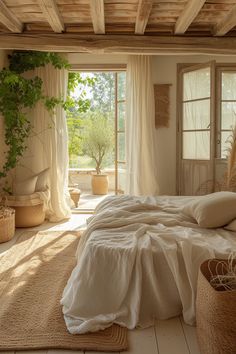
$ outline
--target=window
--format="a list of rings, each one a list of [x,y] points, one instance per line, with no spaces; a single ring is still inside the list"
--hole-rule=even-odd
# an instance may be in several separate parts
[[[217,83],[219,87],[218,100],[219,104],[218,109],[218,133],[217,146],[218,144],[217,153],[217,157],[222,158],[226,158],[227,154],[227,150],[229,137],[236,122],[236,67],[234,68],[218,68],[218,78]]]
[[[236,123],[236,65],[230,64],[216,64],[215,62],[193,65],[188,64],[180,65],[178,86],[180,89],[178,93],[179,97],[178,114],[178,144],[177,148],[178,154],[178,169],[177,167],[178,191],[179,194],[187,195],[204,194],[209,193],[218,189],[223,180],[226,168],[226,164],[227,150],[229,146],[229,140],[232,130]]]

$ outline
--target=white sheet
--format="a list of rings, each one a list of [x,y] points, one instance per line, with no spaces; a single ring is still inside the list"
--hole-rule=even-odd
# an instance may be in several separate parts
[[[191,219],[181,213],[182,205],[193,198],[187,197],[135,197],[123,196],[121,197],[108,197],[99,205],[94,216],[89,219],[87,231],[83,234],[77,253],[78,261],[65,288],[61,301],[66,324],[70,333],[83,333],[103,329],[115,323],[131,329],[137,326],[144,327],[152,325],[156,318],[165,319],[182,314],[186,323],[195,324],[195,301],[198,267],[204,260],[214,257],[221,257],[226,258],[231,251],[236,248],[236,234],[222,229],[202,229]]]

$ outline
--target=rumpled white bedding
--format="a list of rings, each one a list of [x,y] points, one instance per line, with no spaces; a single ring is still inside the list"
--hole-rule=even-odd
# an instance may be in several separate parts
[[[182,214],[181,210],[184,204],[192,199],[192,197],[134,197],[126,196],[116,197],[112,196],[105,199],[98,207],[95,215],[88,220],[88,227],[83,235],[77,252],[78,262],[72,273],[64,290],[61,301],[66,325],[70,333],[84,333],[103,329],[115,323],[133,330],[136,326],[145,327],[152,325],[156,318],[165,319],[182,314],[186,323],[193,325],[195,321],[195,300],[198,269],[201,263],[208,258],[217,257],[227,258],[230,252],[236,249],[236,233],[230,232],[223,229],[200,229],[194,220]]]

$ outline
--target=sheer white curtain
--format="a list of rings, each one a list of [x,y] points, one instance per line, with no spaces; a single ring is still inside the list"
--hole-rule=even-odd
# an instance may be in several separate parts
[[[154,93],[151,66],[151,56],[130,56],[127,67],[127,104],[126,127],[126,159],[127,163],[126,176],[126,188],[125,193],[133,195],[155,195],[158,193],[157,170],[156,161],[155,120]]]
[[[28,145],[24,156],[21,162],[21,166],[16,173],[17,179],[21,180],[25,177],[38,173],[49,167],[49,172],[47,180],[50,197],[45,193],[45,201],[47,201],[47,218],[52,222],[56,222],[70,217],[71,213],[70,208],[70,198],[68,190],[68,141],[66,120],[66,116],[65,112],[61,106],[57,106],[54,111],[49,113],[42,103],[38,103],[31,113],[31,119],[33,127],[31,136],[28,140]],[[64,69],[56,69],[51,65],[48,65],[34,70],[33,75],[36,75],[43,80],[43,87],[45,95],[52,97],[66,97],[68,77],[68,71]]]

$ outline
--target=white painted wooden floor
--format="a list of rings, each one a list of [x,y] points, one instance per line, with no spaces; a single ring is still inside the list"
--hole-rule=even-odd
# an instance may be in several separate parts
[[[145,329],[140,329],[129,331],[129,350],[121,353],[128,354],[200,354],[196,338],[196,328],[186,325],[180,317],[178,317],[164,321],[158,321],[155,326]],[[10,241],[0,245],[0,253],[6,252],[15,242],[18,236],[26,230],[28,231],[35,230],[48,230],[52,231],[63,230],[75,230],[84,229],[86,226],[86,219],[91,215],[85,214],[73,214],[70,220],[66,222],[56,223],[45,223],[42,225],[35,228],[18,229],[14,238]],[[21,354],[80,354],[85,352],[81,351],[51,350],[42,350],[40,351],[20,351]],[[0,352],[0,354],[14,354],[14,352]],[[97,352],[86,352],[86,354],[91,354]]]

